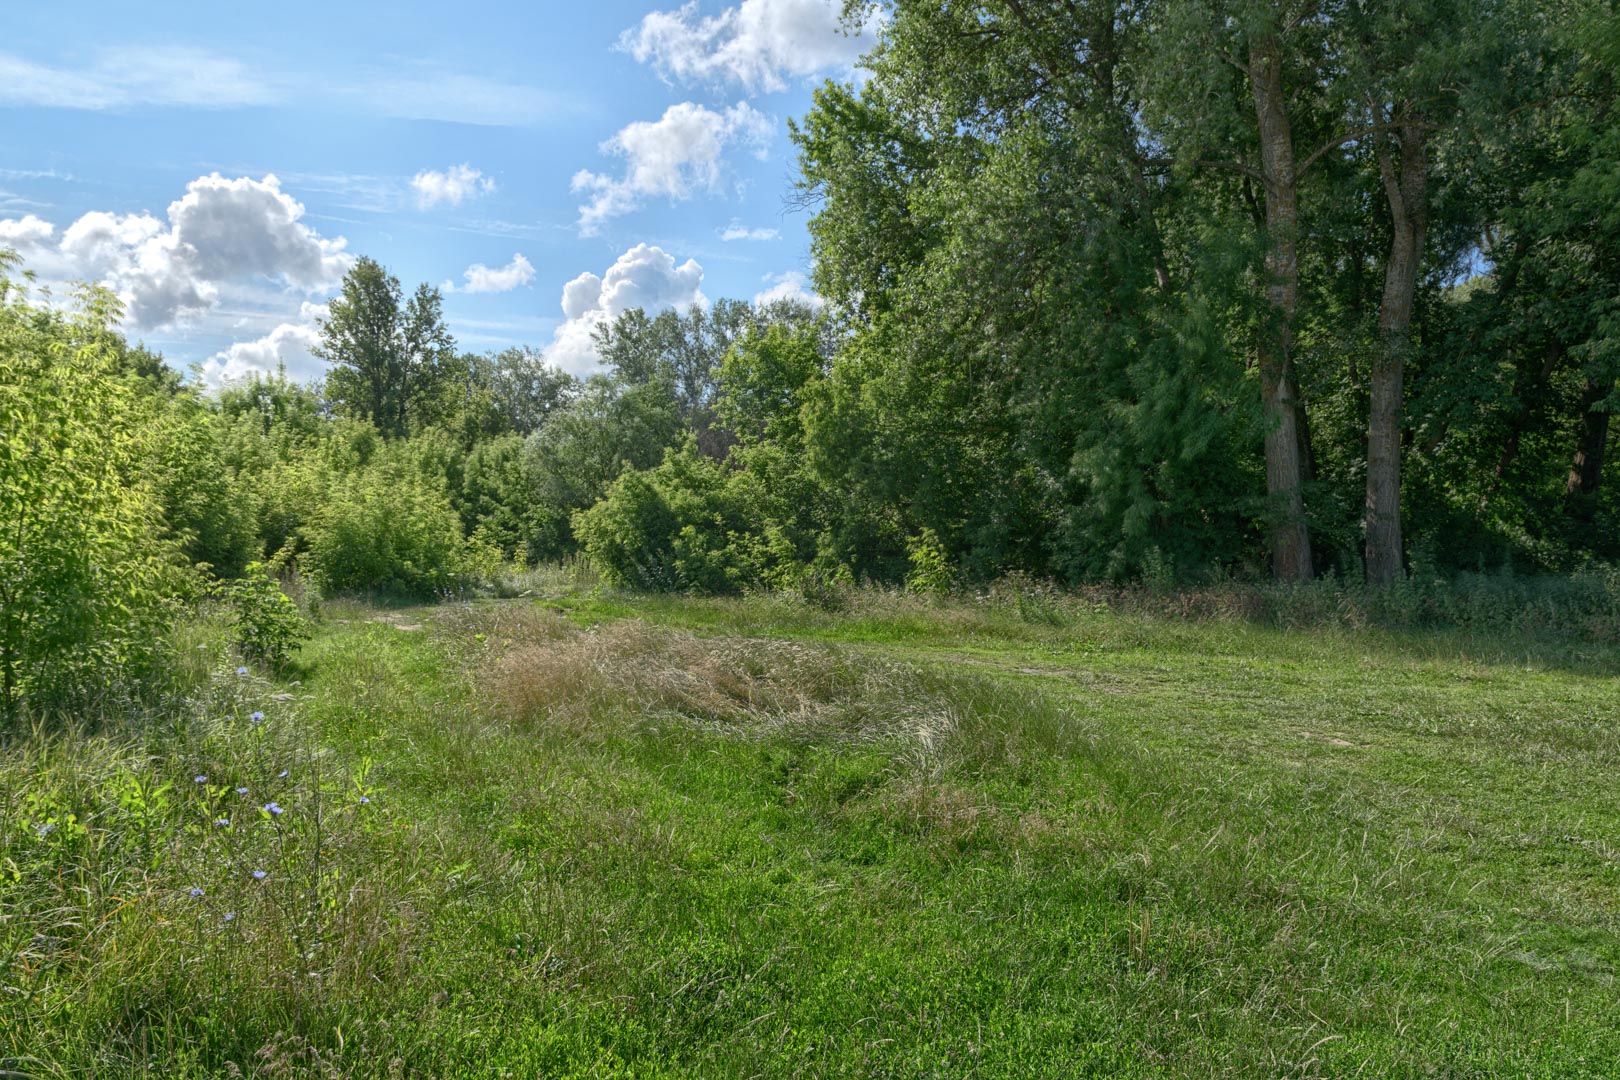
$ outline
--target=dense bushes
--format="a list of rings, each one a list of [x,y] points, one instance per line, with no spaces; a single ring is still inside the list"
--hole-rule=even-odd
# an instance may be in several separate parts
[[[443,490],[416,471],[391,462],[335,478],[301,535],[308,549],[303,564],[324,591],[377,589],[426,599],[457,587],[461,581],[466,546],[458,519]]]
[[[0,275],[0,524],[0,718],[13,718],[25,707],[36,713],[125,690],[142,672],[171,610],[165,600],[184,587],[174,544],[164,538],[160,504],[140,468],[152,445],[132,388],[120,375],[109,323],[117,314],[116,302],[106,293],[83,289],[71,314],[32,305],[24,294]]]
[[[653,470],[624,473],[598,504],[575,515],[573,528],[585,551],[609,583],[628,587],[690,590],[715,593],[792,585],[813,553],[813,538],[796,529],[785,505],[806,487],[773,467],[783,463],[770,453],[747,456],[743,468],[734,468],[705,457],[691,442],[672,452]]]

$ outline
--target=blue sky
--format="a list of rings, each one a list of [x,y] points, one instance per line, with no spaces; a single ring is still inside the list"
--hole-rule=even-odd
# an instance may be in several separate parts
[[[320,373],[308,351],[323,304],[356,254],[379,259],[410,289],[420,280],[445,285],[447,321],[463,347],[476,350],[531,344],[576,373],[591,369],[590,328],[628,306],[663,307],[802,290],[810,259],[804,214],[786,206],[796,166],[785,122],[808,109],[811,88],[825,78],[847,79],[869,38],[838,32],[838,0],[738,0],[734,3],[318,4],[7,4],[0,23],[0,244],[16,247],[45,284],[83,278],[105,282],[127,300],[126,331],[216,382],[284,361],[295,376]]]

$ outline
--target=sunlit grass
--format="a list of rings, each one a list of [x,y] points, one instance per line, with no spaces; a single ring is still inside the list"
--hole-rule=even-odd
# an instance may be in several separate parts
[[[1620,797],[1611,781],[1620,755],[1611,648],[1530,638],[1319,627],[1309,634],[1228,615],[1192,621],[1065,599],[949,601],[856,591],[831,612],[788,597],[706,600],[597,595],[559,578],[525,599],[393,612],[333,602],[287,684],[240,674],[208,648],[185,708],[142,729],[24,737],[1,758],[4,896],[0,1066],[30,1075],[498,1076],[995,1075],[1613,1075],[1620,1060],[1614,973],[1620,961]]]

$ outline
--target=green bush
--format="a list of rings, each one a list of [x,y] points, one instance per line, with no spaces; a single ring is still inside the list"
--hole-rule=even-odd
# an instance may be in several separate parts
[[[465,551],[459,520],[442,489],[415,470],[394,468],[381,464],[333,480],[326,499],[300,532],[306,548],[304,565],[324,592],[377,590],[417,598],[430,598],[454,589],[462,583]]]
[[[573,516],[573,528],[587,555],[610,584],[631,588],[691,590],[712,593],[793,587],[803,574],[814,546],[808,521],[800,515],[813,500],[802,472],[793,470],[774,447],[736,454],[724,464],[705,457],[690,440],[655,469],[623,474],[598,504]]]
[[[241,578],[225,585],[225,594],[231,606],[234,618],[235,644],[242,655],[277,670],[290,663],[293,651],[309,636],[309,629],[295,602],[287,595],[262,563],[252,562],[246,567]]]
[[[117,302],[103,290],[80,290],[77,310],[69,315],[34,305],[3,276],[7,263],[0,259],[0,524],[0,719],[75,707],[137,684],[172,612],[167,599],[184,585],[174,545],[165,540],[159,502],[140,477],[139,459],[150,439],[129,386],[118,375],[109,324],[118,316]]]

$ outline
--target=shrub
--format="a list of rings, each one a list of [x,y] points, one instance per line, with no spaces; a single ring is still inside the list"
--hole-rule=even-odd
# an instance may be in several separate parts
[[[262,563],[253,562],[246,567],[241,578],[225,586],[225,593],[234,614],[235,644],[242,655],[276,669],[284,668],[290,661],[292,653],[309,635],[309,629],[296,604],[284,591]]]
[[[324,592],[376,590],[427,599],[461,585],[465,552],[459,521],[441,487],[426,480],[419,471],[378,465],[333,480],[326,502],[317,509],[301,533],[307,548],[304,564]]]
[[[129,387],[118,376],[109,324],[119,314],[116,301],[102,290],[82,289],[77,312],[65,314],[34,306],[4,278],[5,262],[0,260],[0,523],[0,693],[0,718],[67,707],[87,696],[101,697],[138,679],[170,615],[166,599],[183,583],[174,547],[161,537],[162,519],[155,497],[137,478],[138,457],[146,437]]]
[[[908,543],[910,569],[906,577],[906,587],[909,592],[921,594],[937,594],[949,591],[953,578],[947,554],[939,537],[932,528],[925,528]]]
[[[635,588],[728,593],[757,588],[778,589],[796,585],[813,545],[806,523],[798,518],[809,499],[801,473],[784,467],[780,454],[771,449],[740,453],[724,464],[705,457],[691,441],[670,453],[657,469],[624,473],[599,504],[574,516],[573,528],[586,553],[610,584]]]

